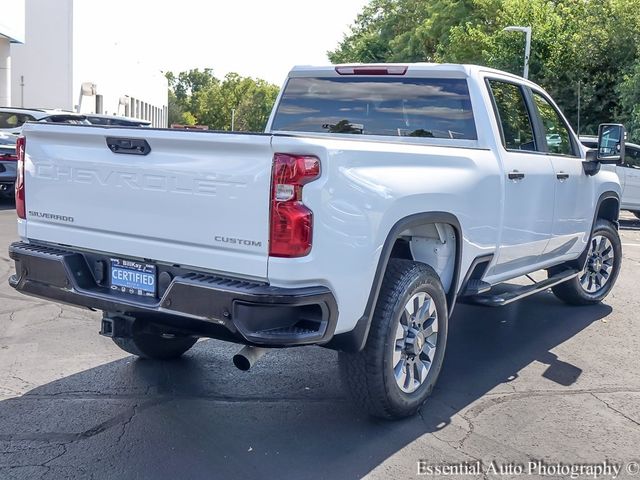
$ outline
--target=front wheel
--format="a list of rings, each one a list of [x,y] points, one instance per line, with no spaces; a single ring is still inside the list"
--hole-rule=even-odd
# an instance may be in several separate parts
[[[432,268],[421,263],[398,259],[391,259],[387,268],[372,321],[370,332],[364,349],[357,353],[339,353],[339,360],[342,377],[357,404],[373,416],[392,419],[405,417],[415,414],[430,394],[436,382],[442,366],[447,336],[448,312],[445,294],[438,276]]]
[[[610,292],[614,285],[618,276],[621,265],[622,257],[621,241],[617,230],[612,223],[604,220],[598,220],[593,231],[589,246],[585,268],[577,277],[553,287],[552,291],[557,297],[567,303],[574,305],[587,305],[601,302]]]

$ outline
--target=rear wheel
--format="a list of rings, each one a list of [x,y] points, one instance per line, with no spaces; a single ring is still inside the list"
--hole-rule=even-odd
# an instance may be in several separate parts
[[[339,353],[339,360],[342,377],[356,402],[371,415],[384,418],[401,418],[415,414],[430,394],[436,382],[442,366],[447,335],[448,314],[445,294],[437,274],[427,265],[406,260],[392,259],[385,275],[365,348],[359,353]]]
[[[123,350],[129,353],[143,358],[165,360],[174,359],[179,357],[191,348],[197,341],[196,337],[179,336],[156,333],[137,332],[130,337],[116,337],[112,338],[115,344]]]
[[[599,219],[596,224],[590,241],[586,264],[584,270],[576,277],[552,288],[553,293],[560,299],[570,304],[577,305],[587,305],[601,302],[609,293],[615,284],[621,266],[622,254],[621,242],[618,232],[611,222]]]

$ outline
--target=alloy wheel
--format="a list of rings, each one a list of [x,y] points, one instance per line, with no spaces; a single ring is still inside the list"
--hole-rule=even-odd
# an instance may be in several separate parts
[[[425,292],[419,292],[410,297],[400,317],[395,336],[392,366],[395,379],[400,389],[406,393],[411,393],[417,390],[424,382],[431,368],[436,351],[438,331],[438,314],[433,298]]]
[[[591,240],[585,268],[581,274],[579,279],[583,289],[590,294],[596,294],[605,287],[613,271],[614,255],[614,250],[611,241],[606,237],[602,235],[596,235]]]

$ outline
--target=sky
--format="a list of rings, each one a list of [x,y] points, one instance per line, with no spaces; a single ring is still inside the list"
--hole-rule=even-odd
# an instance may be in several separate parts
[[[101,0],[105,6],[100,12],[98,22],[93,21],[96,34],[105,33],[119,52],[125,52],[150,67],[166,71],[178,72],[194,68],[213,68],[215,77],[222,77],[229,72],[261,78],[280,85],[293,65],[328,64],[326,52],[336,47],[368,0],[164,0]]]

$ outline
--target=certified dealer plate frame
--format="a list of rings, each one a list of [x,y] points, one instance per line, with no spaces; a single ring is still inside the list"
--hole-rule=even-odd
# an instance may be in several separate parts
[[[110,258],[110,286],[111,290],[138,296],[147,297],[157,297],[157,269],[155,265],[146,263],[114,258]]]

